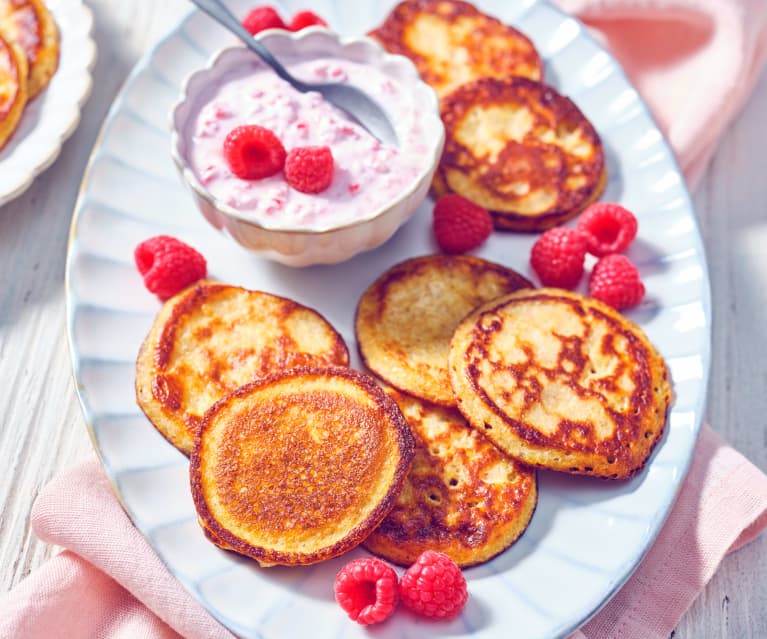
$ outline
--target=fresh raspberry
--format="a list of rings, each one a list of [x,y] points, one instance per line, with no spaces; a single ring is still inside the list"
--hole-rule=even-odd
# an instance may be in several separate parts
[[[603,257],[595,265],[592,271],[589,284],[589,294],[619,310],[633,306],[639,303],[645,294],[645,288],[640,278],[638,270],[625,255],[616,254]]]
[[[164,301],[198,280],[206,277],[207,271],[206,260],[200,253],[190,246],[171,236],[159,235],[141,242],[134,250],[134,259],[139,272],[143,277],[146,288]]]
[[[638,226],[636,218],[630,211],[615,203],[600,202],[589,205],[581,215],[576,228],[585,235],[587,242],[587,251],[597,257],[623,252],[635,238]]]
[[[292,31],[298,31],[310,26],[320,26],[327,27],[328,25],[326,21],[312,11],[305,10],[296,13],[287,27]]]
[[[577,231],[567,227],[555,227],[544,232],[533,245],[530,258],[530,263],[544,286],[551,286],[563,288],[572,288],[576,286],[583,274],[586,251],[586,239]]]
[[[242,25],[250,34],[254,35],[266,29],[273,28],[284,29],[288,28],[279,14],[273,7],[266,5],[253,8],[242,21]]]
[[[275,174],[282,170],[286,160],[286,152],[281,142],[271,130],[255,125],[245,125],[234,128],[226,137],[223,146],[224,156],[232,172],[239,178],[248,180],[265,178]]]
[[[416,561],[405,573],[400,581],[400,598],[407,607],[424,616],[440,619],[451,618],[459,613],[467,601],[468,595],[466,582],[458,566],[445,554],[428,550],[420,555]]]
[[[336,576],[334,587],[336,601],[347,613],[352,620],[364,625],[381,622],[392,614],[398,601],[397,574],[391,566],[379,559],[370,556],[347,563]]]
[[[328,188],[332,181],[334,169],[334,161],[330,148],[326,146],[308,146],[291,149],[287,156],[285,163],[285,179],[290,186],[299,191],[312,194],[321,192]]]
[[[479,247],[491,234],[493,227],[492,219],[487,210],[457,194],[448,194],[438,198],[433,211],[433,228],[438,245],[445,253],[461,253]]]

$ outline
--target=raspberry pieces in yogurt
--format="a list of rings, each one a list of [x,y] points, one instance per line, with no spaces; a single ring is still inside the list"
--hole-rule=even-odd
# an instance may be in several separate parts
[[[189,165],[212,196],[269,227],[319,230],[347,224],[370,217],[411,188],[430,162],[423,152],[429,145],[417,118],[418,106],[410,94],[379,70],[359,63],[331,58],[310,60],[282,60],[294,75],[309,82],[328,81],[348,82],[364,90],[387,109],[397,130],[400,145],[395,148],[381,143],[315,92],[299,93],[256,59],[223,73],[200,97],[186,135]],[[234,174],[224,156],[224,141],[233,130],[245,126],[258,126],[271,131],[281,142],[287,152],[300,147],[330,147],[333,160],[333,173],[329,185],[319,193],[308,193],[289,187],[282,171],[263,179],[245,180]]]

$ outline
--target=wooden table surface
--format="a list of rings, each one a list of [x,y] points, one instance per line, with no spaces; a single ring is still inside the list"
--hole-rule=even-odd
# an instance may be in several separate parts
[[[41,487],[56,473],[93,454],[73,388],[65,329],[64,269],[68,229],[82,173],[102,120],[134,61],[188,8],[183,0],[121,2],[117,0],[89,0],[96,17],[95,37],[99,51],[92,95],[85,108],[79,130],[67,141],[57,162],[42,175],[24,195],[0,208],[0,455],[6,469],[0,476],[0,589],[8,590],[57,550],[37,541],[28,524],[29,509]],[[710,382],[708,416],[712,426],[762,470],[767,471],[767,245],[767,173],[764,166],[767,143],[767,73],[763,75],[750,102],[726,134],[710,168],[694,196],[706,246],[713,291],[713,366]],[[767,633],[767,534],[726,559],[710,584],[682,619],[673,636],[677,639],[709,638],[764,639]]]

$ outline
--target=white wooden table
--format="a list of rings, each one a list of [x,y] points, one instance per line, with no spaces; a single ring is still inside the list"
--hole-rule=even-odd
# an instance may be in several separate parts
[[[183,0],[121,2],[117,0],[90,0],[96,19],[95,35],[99,51],[92,97],[85,107],[81,126],[65,145],[60,158],[22,197],[0,208],[0,456],[5,468],[0,475],[0,592],[9,589],[57,550],[37,541],[27,525],[30,508],[39,490],[52,476],[93,453],[75,396],[65,333],[64,268],[69,224],[82,173],[102,120],[121,83],[138,57],[188,8]],[[767,174],[764,167],[767,142],[767,73],[763,75],[750,103],[727,133],[694,199],[704,234],[712,281],[714,314],[713,357],[708,415],[712,425],[761,469],[767,471],[767,235]],[[677,639],[709,638],[760,639],[767,637],[767,538],[767,534],[728,558],[703,594],[684,616],[673,636]]]

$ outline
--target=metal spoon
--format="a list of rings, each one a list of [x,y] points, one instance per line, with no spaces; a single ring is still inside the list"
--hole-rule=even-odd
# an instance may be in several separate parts
[[[268,49],[251,35],[219,0],[191,0],[195,5],[239,38],[283,79],[301,92],[315,91],[321,94],[323,98],[343,111],[382,143],[398,146],[397,136],[389,117],[379,104],[362,91],[350,85],[341,83],[306,83],[293,77]]]

